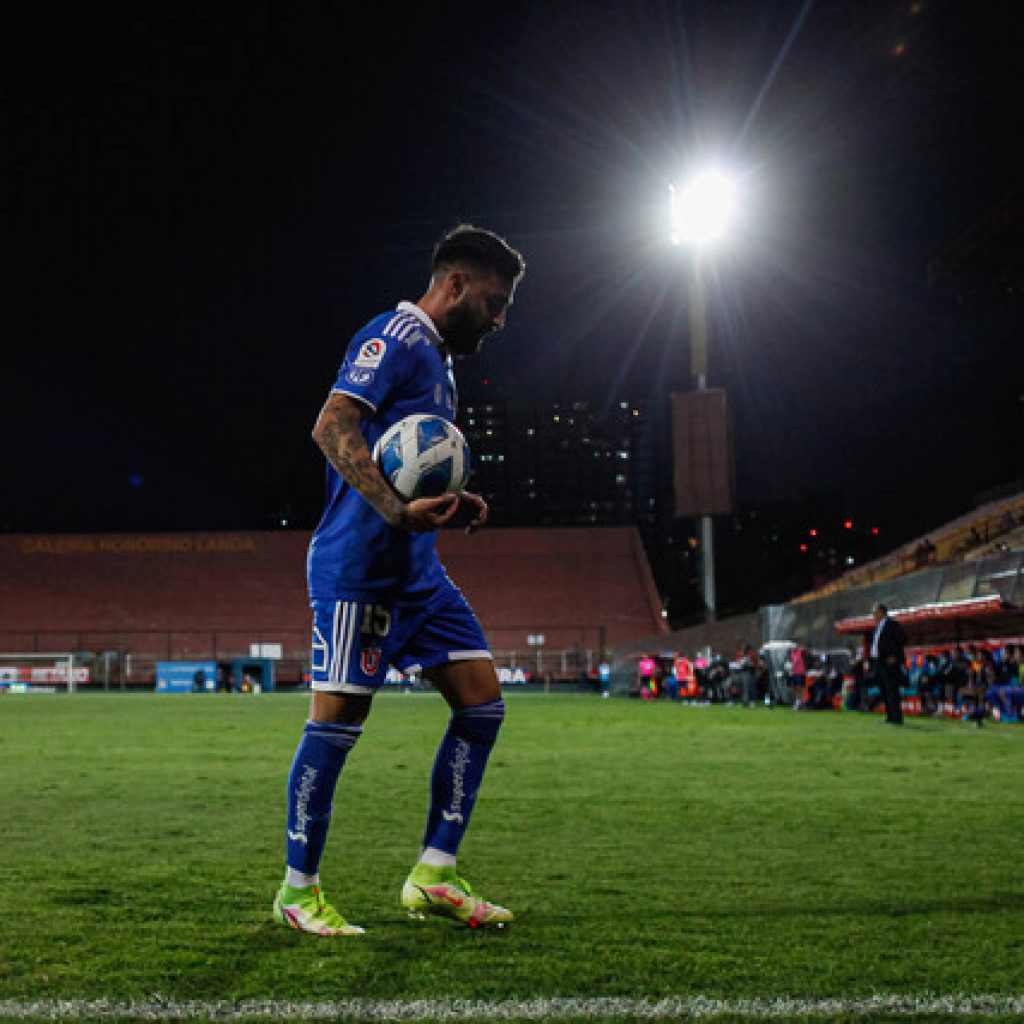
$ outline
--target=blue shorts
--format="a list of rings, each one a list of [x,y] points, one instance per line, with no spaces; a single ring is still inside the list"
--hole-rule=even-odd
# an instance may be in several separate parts
[[[446,576],[436,589],[414,603],[382,600],[362,597],[332,601],[313,600],[312,689],[343,693],[372,693],[385,681],[389,665],[406,672],[424,671],[452,661],[488,659],[492,657],[478,620],[462,594]]]

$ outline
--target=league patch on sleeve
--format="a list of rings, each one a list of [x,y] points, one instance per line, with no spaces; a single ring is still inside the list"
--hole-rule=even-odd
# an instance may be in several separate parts
[[[383,339],[377,338],[364,342],[352,363],[353,367],[361,367],[371,369],[375,369],[379,367],[386,350],[386,344]]]
[[[346,375],[346,379],[352,384],[360,386],[364,386],[372,382],[375,375],[373,370],[361,368],[354,364],[349,370]]]

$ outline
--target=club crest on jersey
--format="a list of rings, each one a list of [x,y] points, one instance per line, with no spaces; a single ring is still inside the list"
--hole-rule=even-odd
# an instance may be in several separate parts
[[[363,673],[368,676],[372,676],[376,674],[381,664],[381,649],[376,647],[371,647],[362,649],[360,656],[360,663]]]
[[[377,338],[364,342],[353,362],[353,366],[374,369],[379,367],[386,350],[386,344],[383,339]]]

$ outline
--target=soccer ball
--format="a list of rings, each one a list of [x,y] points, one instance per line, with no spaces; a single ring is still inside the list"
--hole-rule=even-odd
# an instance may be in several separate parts
[[[445,493],[460,494],[464,488],[470,473],[469,448],[462,434],[454,424],[436,415],[414,414],[404,418],[388,428],[375,444],[372,455],[383,475],[402,499],[410,500],[420,497],[434,497]]]

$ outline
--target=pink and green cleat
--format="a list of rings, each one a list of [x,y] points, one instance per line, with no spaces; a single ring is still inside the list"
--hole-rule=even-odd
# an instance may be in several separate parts
[[[512,921],[514,916],[510,910],[487,901],[475,894],[469,884],[457,875],[454,867],[437,867],[419,863],[414,868],[404,884],[401,895],[401,904],[413,918],[422,919],[429,915],[449,916],[465,923],[472,928],[487,927],[503,927],[505,923]]]
[[[347,921],[334,906],[327,902],[320,887],[315,885],[304,888],[294,888],[284,882],[275,897],[273,907],[273,917],[275,921],[300,931],[321,936],[350,936],[363,934],[364,929]]]

